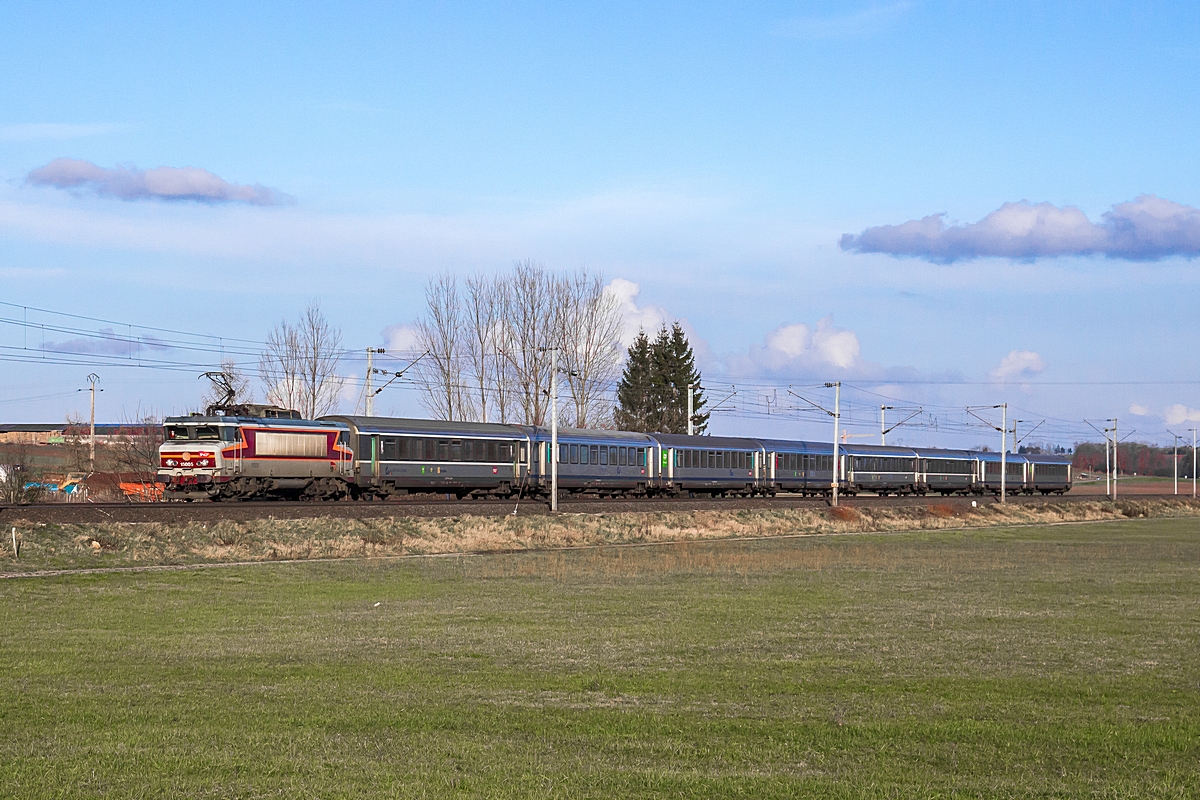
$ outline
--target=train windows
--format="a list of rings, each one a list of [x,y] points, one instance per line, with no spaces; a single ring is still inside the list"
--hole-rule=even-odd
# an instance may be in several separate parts
[[[575,444],[569,445],[569,463],[574,464],[579,464],[579,446]]]
[[[645,448],[638,448],[637,455],[638,462],[637,465],[643,468],[646,464],[645,457]]]
[[[589,460],[592,465],[599,465],[599,446],[595,445],[590,445],[590,458]]]
[[[165,437],[168,441],[177,440],[185,440],[189,439],[189,434],[186,426],[168,426],[165,431]]]
[[[509,443],[498,443],[497,461],[506,462],[511,462],[513,458],[513,446]]]
[[[381,444],[381,460],[390,461],[398,460],[399,456],[398,449],[398,440],[394,437],[382,437]]]
[[[461,442],[456,440],[451,442],[450,447],[450,461],[462,461],[462,447]]]
[[[609,448],[605,446],[601,446],[599,450],[600,462],[601,465],[608,465],[608,450]]]
[[[219,440],[219,430],[217,426],[199,426],[196,430],[195,439],[200,440]]]
[[[439,440],[436,444],[436,455],[435,460],[440,461],[446,461],[450,460],[450,442],[446,440]]]
[[[359,444],[358,451],[360,460],[371,460],[373,456],[372,451],[372,436],[364,434],[359,436]]]
[[[627,465],[627,448],[623,447],[618,447],[618,465],[623,466]]]
[[[569,445],[565,444],[559,444],[559,463],[570,463],[569,454]]]
[[[523,441],[519,446],[519,460],[523,462],[527,460],[527,452],[526,445]],[[513,445],[509,445],[510,449]],[[511,456],[511,450],[510,453]]]
[[[222,426],[220,429],[221,441],[232,442],[240,441],[238,429],[236,426]],[[345,436],[344,431],[341,436]],[[339,441],[341,441],[340,436]]]

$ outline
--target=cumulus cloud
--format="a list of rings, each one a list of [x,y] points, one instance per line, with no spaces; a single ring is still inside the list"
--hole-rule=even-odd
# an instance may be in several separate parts
[[[1028,378],[1040,373],[1045,370],[1045,363],[1042,357],[1034,351],[1022,350],[1023,351],[1013,350],[1006,355],[998,366],[990,374],[993,379],[1003,381]]]
[[[1166,424],[1174,426],[1187,422],[1200,422],[1200,409],[1194,409],[1181,404],[1175,404],[1166,408],[1163,413],[1163,418]]]
[[[31,171],[26,178],[27,184],[71,190],[92,189],[97,195],[126,200],[149,199],[211,203],[237,202],[260,206],[272,206],[290,203],[294,200],[275,189],[258,184],[244,185],[229,182],[206,170],[195,167],[159,167],[143,171],[129,164],[106,169],[87,160],[56,158],[44,166]]]
[[[645,331],[651,337],[665,324],[675,321],[663,306],[653,304],[641,306],[636,302],[640,292],[640,285],[624,278],[615,278],[604,288],[616,301],[623,320],[621,344],[626,347],[632,344],[640,331]]]
[[[1005,204],[976,223],[946,225],[945,214],[937,214],[899,224],[870,227],[858,235],[844,234],[838,243],[842,250],[859,253],[879,253],[920,258],[941,263],[985,257],[1031,260],[1044,257],[1073,256],[1100,256],[1137,261],[1151,261],[1173,256],[1200,257],[1200,210],[1146,193],[1129,202],[1118,204],[1102,215],[1101,222],[1093,223],[1077,206],[1058,207],[1048,202],[1034,204],[1024,200]]]
[[[385,348],[388,353],[409,353],[416,349],[418,340],[417,329],[415,325],[401,324],[393,324],[384,329],[383,336],[385,343]]]
[[[731,375],[741,376],[800,375],[815,369],[852,369],[858,366],[861,347],[857,336],[852,330],[836,328],[831,315],[818,321],[815,326],[799,323],[784,324],[767,333],[762,344],[751,346],[748,352],[727,357],[727,368]]]
[[[1136,416],[1145,416],[1149,414],[1149,409],[1145,406],[1134,402],[1129,408],[1129,413]]]

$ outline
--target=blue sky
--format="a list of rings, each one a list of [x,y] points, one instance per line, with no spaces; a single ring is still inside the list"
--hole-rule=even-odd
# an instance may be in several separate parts
[[[971,444],[988,434],[949,431],[962,406],[1010,401],[1065,444],[1087,437],[1083,419],[1126,418],[1150,440],[1200,423],[1197,287],[1190,212],[1200,205],[1196,140],[1200,63],[1200,9],[1193,4],[848,3],[670,4],[402,4],[54,5],[7,2],[0,34],[0,234],[0,301],[138,325],[260,341],[272,323],[318,298],[352,347],[384,344],[420,313],[422,282],[438,270],[494,272],[528,256],[556,269],[588,268],[625,281],[632,320],[681,318],[692,332],[711,383],[741,386],[718,432],[762,431],[766,393],[841,378],[864,427],[879,394],[936,411],[944,424],[895,434],[908,441]],[[105,378],[101,417],[114,419],[141,406],[176,412],[194,404],[198,385],[193,372],[0,360],[0,417],[9,421],[55,420],[84,406],[75,391],[92,368]],[[1063,245],[1103,234],[1104,214],[1145,194],[1179,205],[1183,231],[1147,261],[1109,245]],[[1090,227],[1052,231],[1031,249],[991,247],[981,220],[1019,201],[1078,210]],[[161,167],[202,169],[226,186],[262,186],[288,201],[264,206],[237,197],[163,200],[140,171]],[[892,226],[944,213],[937,246],[897,240]],[[68,189],[58,159],[70,159],[101,171]],[[411,390],[389,393],[379,410],[418,413]],[[789,434],[822,436],[824,422],[783,422]],[[0,345],[26,347],[26,331],[5,324]],[[842,249],[842,237],[870,230],[872,247]],[[141,195],[110,188],[133,174]]]

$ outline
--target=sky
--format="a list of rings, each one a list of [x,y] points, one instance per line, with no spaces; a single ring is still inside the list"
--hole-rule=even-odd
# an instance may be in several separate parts
[[[842,381],[845,422],[864,441],[878,429],[879,405],[923,412],[888,437],[894,443],[975,446],[999,437],[965,407],[998,424],[1001,402],[1036,441],[1070,446],[1117,417],[1121,437],[1165,443],[1200,423],[1200,317],[1196,257],[1200,255],[1200,8],[1194,4],[885,2],[873,3],[52,4],[8,1],[0,36],[0,266],[0,422],[49,422],[86,410],[86,375],[100,374],[99,420],[194,409],[205,384],[196,376],[225,353],[248,366],[271,326],[317,300],[352,349],[404,345],[430,275],[505,272],[517,259],[601,273],[625,309],[629,332],[679,319],[691,336],[708,391],[715,433],[828,437],[832,381]],[[398,384],[377,399],[377,413],[423,415],[415,388]],[[364,364],[346,359],[348,412]]]

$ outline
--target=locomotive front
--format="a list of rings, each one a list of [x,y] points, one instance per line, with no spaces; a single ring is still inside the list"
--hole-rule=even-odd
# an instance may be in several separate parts
[[[156,481],[164,486],[166,496],[170,499],[207,499],[219,495],[221,485],[231,477],[225,450],[234,450],[241,439],[237,424],[233,419],[213,418],[175,417],[164,420],[164,440],[159,449],[159,465]]]

